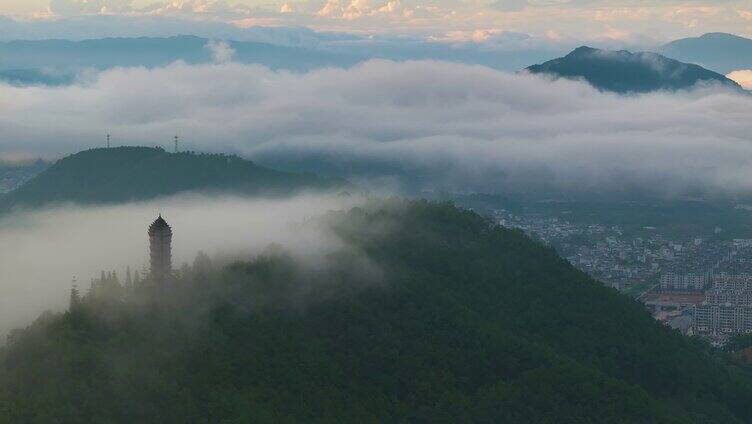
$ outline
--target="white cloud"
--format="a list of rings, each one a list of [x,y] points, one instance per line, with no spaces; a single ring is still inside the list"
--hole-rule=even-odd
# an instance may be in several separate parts
[[[56,88],[0,86],[0,151],[31,151],[57,155],[100,144],[103,134],[111,132],[119,144],[166,145],[175,133],[181,134],[187,149],[237,152],[269,164],[325,162],[346,172],[421,176],[423,182],[451,188],[472,188],[485,190],[546,188],[603,193],[632,189],[665,195],[704,194],[752,194],[751,97],[717,88],[701,88],[691,92],[662,93],[625,97],[599,92],[582,83],[562,80],[553,82],[535,76],[508,74],[481,67],[437,62],[398,63],[374,61],[349,69],[325,69],[300,75],[233,63],[197,66],[178,64],[158,69],[116,69],[102,73],[98,79],[88,84]]]
[[[140,7],[135,6],[135,0],[51,0],[48,10],[55,16],[70,16],[100,14],[162,15],[189,15],[208,16],[225,19],[248,15],[252,11],[249,7],[228,2],[224,0],[181,0],[155,1]]]
[[[212,40],[207,43],[206,48],[210,50],[214,62],[219,64],[224,63],[231,62],[236,52],[226,41],[220,41]]]
[[[231,3],[224,0],[171,0],[173,1],[158,2],[143,8],[133,10],[139,14],[170,16],[205,17],[209,17],[213,19],[238,19],[250,15],[252,10],[250,7],[239,4]]]
[[[127,13],[133,10],[132,6],[133,0],[51,0],[49,10],[56,15],[70,15],[93,14]]]

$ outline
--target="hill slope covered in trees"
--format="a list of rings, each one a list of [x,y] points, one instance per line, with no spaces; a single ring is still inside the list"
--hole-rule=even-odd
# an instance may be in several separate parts
[[[286,194],[299,190],[344,187],[346,182],[342,180],[322,178],[311,174],[296,174],[267,168],[236,156],[216,154],[196,154],[191,152],[169,153],[159,148],[137,147],[119,147],[106,149],[92,149],[74,154],[60,160],[16,190],[0,198],[0,210],[18,206],[37,206],[57,202],[92,203],[108,203],[141,200],[188,191],[217,191],[250,194]]]
[[[752,421],[752,378],[750,370],[655,322],[637,303],[587,277],[558,257],[554,251],[532,242],[520,232],[496,227],[478,216],[446,204],[392,201],[330,214],[306,225],[323,224],[349,246],[328,255],[325,264],[310,269],[278,249],[253,260],[214,269],[203,260],[183,272],[170,297],[150,302],[148,287],[125,289],[111,280],[105,288],[98,286],[64,314],[44,315],[28,328],[14,332],[0,355],[0,421],[9,422],[505,422],[509,423],[664,422],[732,423]]]
[[[742,90],[738,84],[722,75],[693,64],[684,63],[653,53],[646,52],[634,53],[626,51],[607,51],[583,46],[576,49],[566,56],[527,68],[528,72],[546,74],[564,78],[583,79],[598,89],[622,93],[641,93],[662,90],[675,90],[688,89],[700,83],[716,83]]]

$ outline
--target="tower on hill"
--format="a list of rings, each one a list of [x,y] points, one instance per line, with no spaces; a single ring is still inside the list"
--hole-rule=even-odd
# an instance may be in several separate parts
[[[172,229],[160,215],[149,227],[148,232],[150,244],[150,269],[153,280],[158,289],[162,289],[168,284],[172,272],[171,251]]]

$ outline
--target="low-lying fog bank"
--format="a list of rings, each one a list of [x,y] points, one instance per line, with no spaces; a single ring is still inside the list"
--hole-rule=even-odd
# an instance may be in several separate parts
[[[18,212],[0,218],[0,338],[13,328],[27,325],[45,309],[60,310],[66,307],[73,277],[77,279],[79,288],[85,292],[92,278],[99,277],[101,270],[115,270],[122,279],[128,265],[135,271],[148,267],[148,246],[147,227],[161,213],[173,228],[173,264],[175,268],[193,260],[198,251],[203,251],[214,257],[249,258],[261,252],[271,243],[280,243],[297,258],[314,262],[329,251],[342,246],[341,242],[324,228],[313,225],[295,225],[331,210],[347,209],[363,202],[364,197],[354,196],[305,194],[285,199],[270,199],[185,195],[125,205],[85,207],[66,205],[35,211]]]

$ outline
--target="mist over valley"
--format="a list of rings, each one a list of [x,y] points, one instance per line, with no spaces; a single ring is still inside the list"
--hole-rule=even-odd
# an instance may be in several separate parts
[[[504,0],[487,3],[371,1],[256,2],[238,1],[0,0],[0,423],[172,423],[257,422],[752,423],[752,111],[749,19],[752,11],[745,2],[555,2]]]

